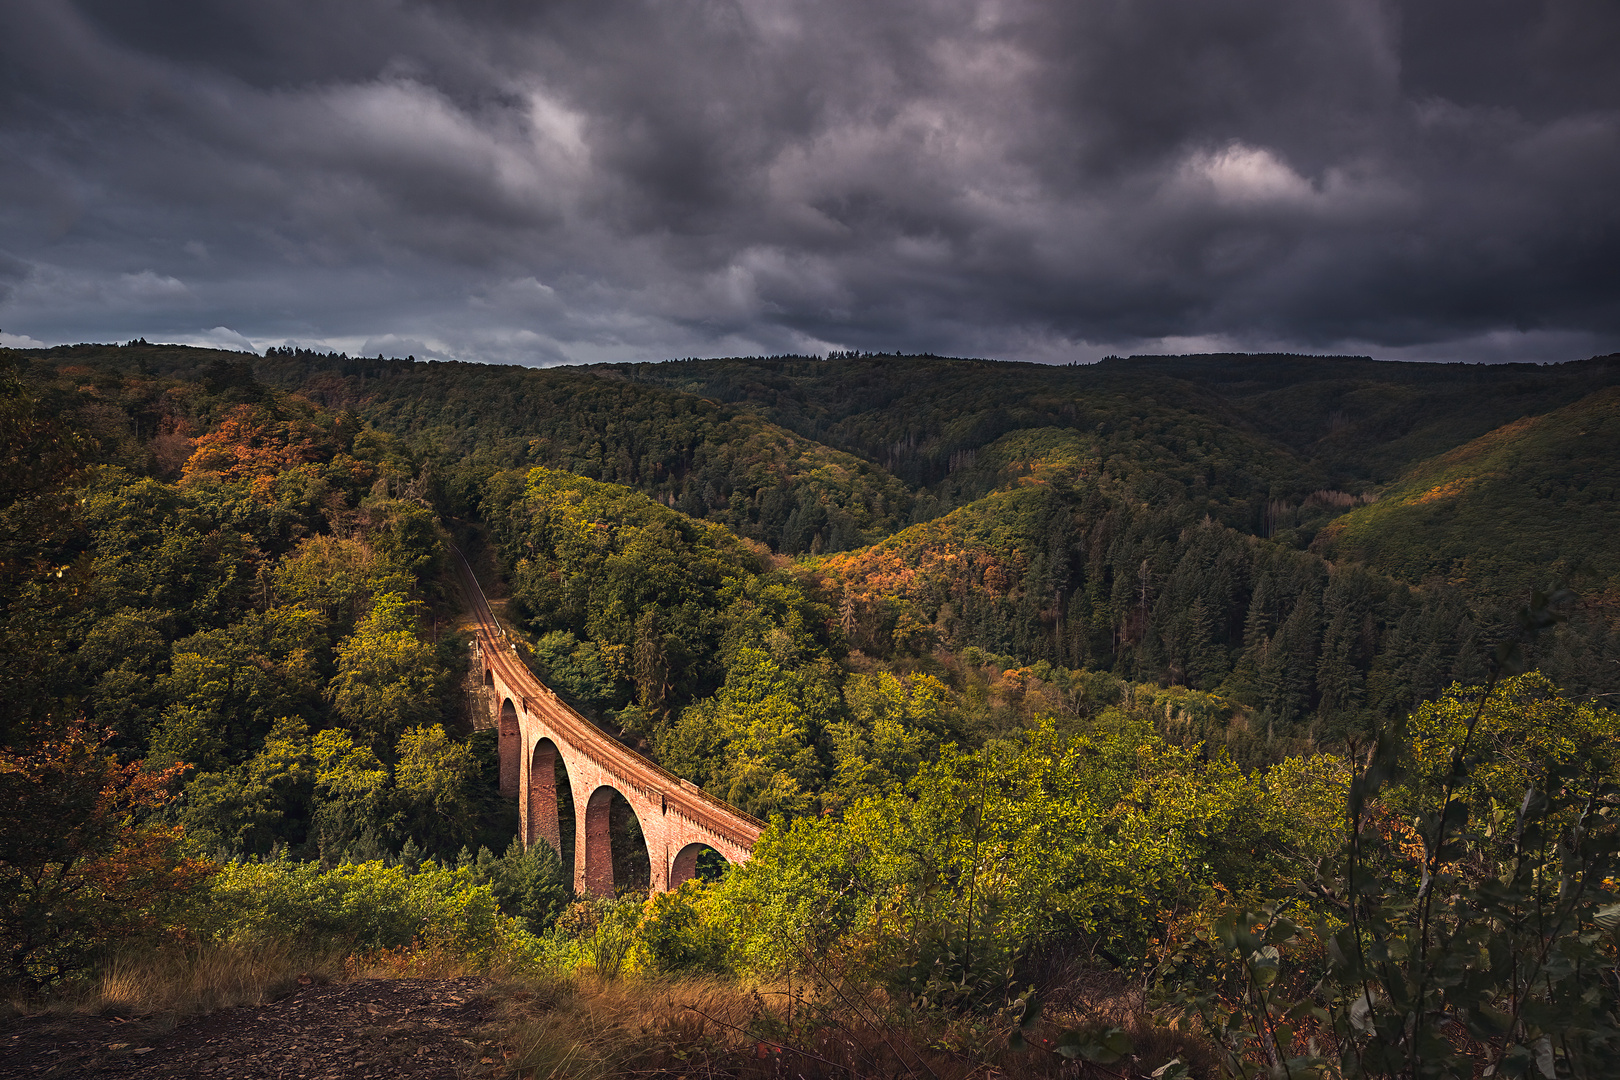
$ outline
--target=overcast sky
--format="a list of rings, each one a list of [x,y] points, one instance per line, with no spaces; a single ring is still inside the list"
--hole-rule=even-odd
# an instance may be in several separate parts
[[[0,327],[7,345],[144,338],[260,349],[279,344],[528,363],[861,349],[1066,361],[1115,352],[1292,349],[1403,358],[1564,360],[1620,349],[1620,2],[1613,0],[657,0],[340,0],[6,0],[0,7]]]

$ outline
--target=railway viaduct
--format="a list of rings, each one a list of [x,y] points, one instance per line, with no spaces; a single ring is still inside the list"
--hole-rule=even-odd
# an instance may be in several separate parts
[[[695,875],[700,854],[708,847],[733,864],[746,860],[764,824],[664,769],[615,740],[561,700],[532,673],[508,642],[469,566],[456,551],[470,605],[477,622],[474,656],[499,735],[500,793],[517,799],[524,847],[543,840],[563,855],[555,765],[560,761],[572,792],[574,831],[574,885],[577,895],[613,896],[615,889],[610,810],[614,794],[621,795],[635,813],[646,842],[652,891],[671,890]]]

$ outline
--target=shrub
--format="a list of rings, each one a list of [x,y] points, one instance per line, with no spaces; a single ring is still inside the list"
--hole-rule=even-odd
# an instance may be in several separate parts
[[[232,945],[295,940],[312,949],[372,950],[428,943],[481,964],[526,947],[527,932],[517,922],[502,914],[490,885],[476,883],[470,870],[446,870],[429,861],[416,870],[377,862],[351,864],[324,871],[316,864],[279,860],[260,863],[231,863],[222,868],[196,917],[196,928],[212,939]]]
[[[707,972],[720,974],[726,970],[729,935],[726,928],[715,919],[712,901],[712,888],[701,881],[689,880],[676,891],[655,894],[647,901],[636,935],[645,956],[646,967],[665,973]]]
[[[102,739],[80,721],[58,737],[25,751],[0,750],[0,941],[2,976],[34,990],[83,969],[100,947],[139,932],[158,929],[166,909],[182,899],[211,873],[211,864],[179,857],[181,829],[152,822],[152,816],[170,801],[169,788],[184,765],[157,772],[136,764],[120,765],[102,750]]]
[[[503,913],[521,920],[531,933],[541,934],[550,929],[570,904],[573,894],[559,856],[548,843],[535,843],[525,850],[515,837],[504,856],[496,859],[487,848],[481,848],[472,869],[478,883],[489,883]]]
[[[640,920],[642,901],[640,897],[626,897],[618,900],[604,902],[600,919],[586,946],[593,968],[602,979],[616,979],[636,940],[636,932]]]
[[[1216,1039],[1231,1075],[1382,1077],[1499,1076],[1600,1077],[1620,1055],[1620,995],[1615,984],[1620,898],[1620,792],[1614,772],[1620,729],[1612,713],[1559,703],[1543,680],[1526,677],[1469,696],[1460,689],[1419,712],[1410,744],[1401,725],[1386,732],[1348,786],[1346,843],[1309,890],[1319,911],[1313,927],[1302,904],[1230,909],[1183,951],[1167,983],[1179,1012],[1194,1015]],[[1404,765],[1412,767],[1407,786],[1395,786]]]
[[[829,818],[774,825],[761,837],[752,857],[718,885],[716,900],[736,929],[738,963],[759,971],[819,964],[832,948],[901,995],[976,1009],[1006,1002],[1016,970],[1049,943],[1078,940],[1122,962],[1145,953],[1160,919],[1197,909],[1218,887],[1252,896],[1287,887],[1291,868],[1289,815],[1259,777],[1246,776],[1225,758],[1202,762],[1194,752],[1168,745],[1148,724],[1115,714],[1101,719],[1091,733],[1066,739],[1048,727],[971,754],[948,749],[901,790],[858,801],[840,821]]]

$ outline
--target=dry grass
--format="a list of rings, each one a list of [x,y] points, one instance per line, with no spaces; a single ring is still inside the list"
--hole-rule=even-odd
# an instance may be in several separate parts
[[[1047,1050],[1012,1051],[1006,1026],[991,1021],[906,1019],[887,1002],[827,991],[823,1001],[797,987],[749,987],[709,978],[602,980],[586,974],[501,983],[492,992],[503,1033],[503,1076],[525,1080],[645,1080],[680,1077],[730,1080],[790,1076],[811,1080],[851,1080],[870,1077],[957,1080],[1022,1077],[1110,1077],[1148,1072],[1176,1056],[1190,1065],[1195,1076],[1212,1075],[1213,1064],[1198,1039],[1153,1026],[1138,992],[1122,985],[1098,986],[1081,1009],[1073,1001],[1031,1039],[1049,1045],[1063,1027],[1125,1027],[1136,1045],[1136,1059],[1105,1070],[1069,1061]]]
[[[463,954],[444,946],[414,944],[390,949],[384,948],[349,955],[343,960],[341,968],[343,981],[407,978],[416,979],[453,979],[468,976],[492,974],[487,964],[479,965],[472,962]]]
[[[660,1061],[690,1063],[685,1059],[727,1049],[741,1037],[730,1030],[745,1031],[759,1009],[756,996],[732,983],[710,978],[605,980],[589,973],[502,983],[491,994],[499,1005],[504,1032],[506,1074],[546,1080],[576,1080],[645,1075],[671,1075],[664,1069],[646,1070]]]
[[[496,974],[487,991],[494,1013],[485,1037],[502,1044],[494,1065],[479,1066],[478,1075],[517,1080],[650,1080],[690,1076],[707,1080],[760,1080],[790,1076],[804,1080],[1064,1078],[1142,1076],[1177,1056],[1199,1077],[1213,1076],[1215,1063],[1199,1034],[1171,1032],[1154,1024],[1140,990],[1115,976],[1077,969],[1051,973],[1042,1025],[1028,1034],[1034,1050],[1013,1051],[1007,1022],[983,1018],[946,1019],[908,1016],[879,992],[852,982],[747,986],[723,978],[638,976],[604,980],[587,964],[570,973],[520,977]],[[46,1003],[32,1003],[23,1011],[144,1017],[161,1029],[210,1010],[271,1002],[303,984],[391,978],[448,979],[473,974],[463,957],[421,946],[355,955],[313,955],[282,945],[261,946],[148,949],[112,956],[96,977]],[[1132,1037],[1136,1056],[1107,1069],[1064,1060],[1049,1049],[1063,1030],[1099,1031],[1121,1027]]]
[[[110,954],[91,976],[60,985],[43,997],[14,997],[2,1003],[11,1015],[84,1013],[178,1019],[229,1007],[259,1005],[278,999],[302,985],[391,978],[452,979],[471,975],[506,974],[476,965],[454,950],[421,944],[356,953],[334,950],[315,952],[283,941],[257,945],[134,945]]]
[[[315,954],[279,943],[250,947],[237,946],[139,947],[112,953],[92,976],[61,986],[43,998],[13,998],[8,1002],[11,1015],[84,1013],[165,1018],[170,1021],[233,1006],[261,1004],[279,998],[301,984],[336,981],[344,978],[344,959],[341,953]]]

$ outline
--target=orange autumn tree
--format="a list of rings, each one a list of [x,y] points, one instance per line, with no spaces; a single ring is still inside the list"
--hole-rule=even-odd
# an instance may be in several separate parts
[[[213,474],[225,480],[253,480],[255,491],[267,491],[276,476],[301,466],[317,465],[334,459],[343,446],[342,417],[333,417],[304,400],[293,398],[271,405],[239,405],[230,410],[215,430],[196,438],[194,451],[183,467],[182,479],[187,481]],[[345,464],[359,465],[344,456]]]
[[[139,762],[121,765],[104,750],[105,736],[80,720],[60,735],[30,748],[0,750],[0,958],[7,981],[34,990],[83,968],[99,948],[113,939],[156,929],[166,907],[191,891],[213,871],[212,863],[180,857],[181,829],[157,819],[185,765],[150,772]]]

